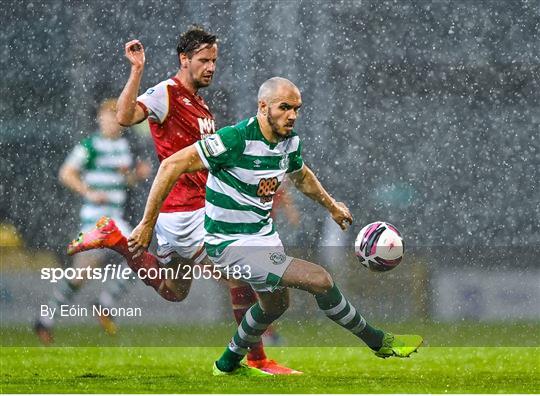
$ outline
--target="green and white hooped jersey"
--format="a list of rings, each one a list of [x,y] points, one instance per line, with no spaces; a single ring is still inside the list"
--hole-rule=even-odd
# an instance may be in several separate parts
[[[106,192],[109,202],[99,205],[85,199],[80,211],[81,222],[83,229],[94,225],[97,220],[103,215],[118,219],[123,218],[124,210],[123,206],[126,200],[127,192],[126,174],[133,165],[133,157],[128,142],[125,138],[114,139],[108,139],[99,134],[95,134],[85,139],[75,147],[64,163],[74,167],[80,171],[82,179],[91,190]]]
[[[275,231],[270,215],[274,196],[286,173],[298,172],[303,166],[300,139],[294,132],[285,140],[275,144],[268,142],[262,134],[256,117],[252,117],[234,126],[226,127],[196,144],[198,153],[209,172],[206,188],[205,217],[205,244],[209,256],[216,256],[225,247],[235,241],[248,237],[272,235]]]

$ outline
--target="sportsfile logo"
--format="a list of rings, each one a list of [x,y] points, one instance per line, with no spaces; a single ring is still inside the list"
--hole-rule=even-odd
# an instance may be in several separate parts
[[[41,269],[41,280],[47,280],[51,283],[56,283],[63,279],[70,280],[99,280],[103,283],[110,279],[111,280],[119,279],[123,280],[134,279],[138,278],[142,280],[169,279],[223,279],[249,279],[251,276],[251,267],[247,265],[242,266],[236,265],[222,269],[209,265],[180,265],[175,268],[139,268],[136,274],[129,268],[115,264],[107,264],[106,266],[94,268],[90,267],[80,268],[53,268],[47,267]]]
[[[69,267],[67,268],[54,268],[46,267],[41,269],[41,280],[47,280],[51,283],[57,283],[60,279],[73,280],[83,280],[87,279],[92,280],[101,280],[102,283],[108,280],[120,279],[124,280],[140,278],[141,279],[162,279],[173,278],[179,274],[171,268],[161,268],[157,269],[153,268],[148,269],[140,268],[135,275],[131,269],[117,264],[107,264],[106,266],[93,268],[92,267],[76,268]]]

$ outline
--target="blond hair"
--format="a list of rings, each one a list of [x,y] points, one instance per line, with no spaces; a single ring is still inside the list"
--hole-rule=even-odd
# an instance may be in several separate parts
[[[98,114],[100,114],[103,112],[107,111],[114,112],[116,113],[117,109],[117,99],[115,98],[107,98],[101,102],[99,107]]]

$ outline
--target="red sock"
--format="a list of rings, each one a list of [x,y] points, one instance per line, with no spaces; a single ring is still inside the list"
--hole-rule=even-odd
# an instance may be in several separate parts
[[[232,301],[234,315],[237,323],[240,324],[249,308],[258,301],[256,294],[250,286],[243,286],[237,287],[230,288],[230,292]],[[247,356],[248,360],[263,360],[267,358],[264,349],[262,341],[252,346]]]
[[[178,300],[174,291],[170,290],[165,283],[165,279],[161,278],[162,274],[159,270],[159,264],[157,258],[148,252],[145,252],[136,258],[133,257],[134,253],[130,252],[128,248],[127,240],[123,235],[122,238],[114,245],[111,248],[123,256],[126,260],[130,268],[137,273],[138,269],[143,268],[147,271],[152,268],[157,271],[152,271],[152,280],[148,277],[141,279],[144,283],[153,288],[165,299],[169,301],[178,301]]]

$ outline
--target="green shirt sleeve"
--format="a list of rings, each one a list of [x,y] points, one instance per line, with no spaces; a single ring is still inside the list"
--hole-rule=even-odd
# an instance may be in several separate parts
[[[217,171],[223,168],[233,167],[244,151],[245,147],[245,142],[237,128],[229,126],[221,129],[214,134],[198,142],[196,147],[200,157],[207,169],[213,172]]]
[[[93,159],[92,152],[93,154],[91,139],[87,138],[82,141],[74,147],[72,151],[65,160],[64,164],[71,166],[80,171],[88,168],[93,163]]]
[[[287,170],[286,173],[290,173],[298,171],[302,169],[303,165],[303,161],[301,153],[302,147],[302,145],[301,140],[298,145],[298,149],[290,154],[289,155],[289,165]]]

